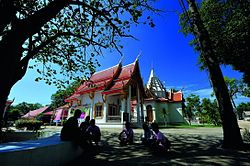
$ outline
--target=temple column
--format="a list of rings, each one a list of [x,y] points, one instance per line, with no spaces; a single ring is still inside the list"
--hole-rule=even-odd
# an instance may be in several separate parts
[[[130,116],[131,112],[130,108],[131,110],[131,103],[130,105],[131,99],[131,85],[129,85],[128,95],[127,100],[127,112],[129,117],[129,121],[130,123],[131,119],[130,117],[132,116]]]
[[[152,118],[154,123],[155,120],[156,122],[156,115],[155,108],[155,104],[152,109],[153,111],[152,110],[153,114],[153,118]]]
[[[145,120],[145,117],[143,103],[143,98],[141,98],[141,104],[140,102],[141,108],[140,112],[141,110],[141,122],[142,124]]]
[[[91,100],[91,106],[90,115],[90,119],[93,119],[94,117],[94,93],[90,93],[89,96]]]
[[[140,97],[140,93],[138,85],[137,86],[137,125],[140,126],[141,124],[141,107],[140,103],[141,103]]]
[[[126,99],[124,95],[122,95],[121,98],[121,111],[120,109],[121,115],[121,123],[123,123],[123,113],[127,111],[125,110],[126,108]]]
[[[105,117],[103,117],[105,124],[107,121],[107,100],[105,99],[103,106],[103,116]],[[105,96],[105,98],[106,98],[106,97]]]

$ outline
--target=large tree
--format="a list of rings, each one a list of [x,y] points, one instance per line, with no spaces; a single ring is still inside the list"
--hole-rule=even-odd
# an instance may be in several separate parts
[[[222,123],[223,133],[223,147],[228,148],[234,148],[241,147],[243,143],[236,117],[234,113],[232,105],[230,99],[227,87],[225,83],[218,59],[217,58],[217,53],[214,45],[212,44],[213,42],[210,37],[209,33],[203,21],[199,12],[196,4],[194,0],[186,0],[188,4],[189,10],[185,15],[187,22],[190,26],[191,31],[194,35],[199,45],[199,52],[200,52],[206,68],[209,74],[210,79],[218,104]]]
[[[250,67],[249,69],[250,61],[250,47],[249,43],[250,33],[250,5],[249,1],[245,0],[207,0],[203,0],[199,7],[199,11],[204,25],[208,32],[211,40],[212,41],[212,45],[216,54],[216,59],[215,59],[218,63],[232,66],[233,69],[243,73],[243,78],[246,83],[250,86]],[[187,24],[185,24],[186,20],[182,20],[183,26],[188,25],[183,30],[183,32],[188,33],[192,31],[190,26]],[[191,43],[194,45],[195,49],[199,51],[201,49],[198,42],[195,38]],[[203,61],[202,56],[201,57],[201,61]]]
[[[82,79],[82,76],[87,76],[95,71],[95,66],[99,64],[95,57],[102,55],[102,49],[108,48],[120,51],[121,47],[119,43],[121,37],[134,37],[128,34],[130,28],[133,23],[138,24],[143,21],[138,19],[141,17],[144,11],[148,10],[155,11],[151,4],[152,0],[105,0],[101,1],[97,0],[27,0],[0,0],[0,49],[2,56],[0,63],[0,121],[1,123],[5,103],[12,87],[16,82],[22,79],[28,67],[36,69],[41,75],[37,80],[44,80],[49,84],[53,83],[58,85],[65,82],[69,81],[69,79],[78,78]],[[150,26],[154,26],[150,16],[144,18]]]

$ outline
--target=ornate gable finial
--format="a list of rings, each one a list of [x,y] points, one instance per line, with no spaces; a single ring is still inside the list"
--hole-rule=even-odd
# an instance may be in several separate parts
[[[121,64],[122,63],[124,59],[124,55],[123,55],[120,60],[118,64]]]
[[[141,49],[137,57],[136,58],[135,62],[137,62],[138,61],[140,56],[141,56],[142,52]]]

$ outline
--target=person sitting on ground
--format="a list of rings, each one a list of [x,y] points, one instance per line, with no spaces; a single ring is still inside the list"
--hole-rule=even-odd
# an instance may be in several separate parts
[[[120,145],[122,145],[133,144],[134,138],[134,133],[132,127],[131,129],[131,125],[130,122],[126,122],[125,125],[125,127],[119,135]]]
[[[159,132],[159,127],[157,123],[155,122],[151,124],[151,125],[153,132],[154,136],[154,140],[152,144],[152,147],[155,152],[166,152],[170,149],[171,143],[164,134],[160,131]]]
[[[80,129],[78,123],[78,118],[79,118],[81,114],[81,110],[77,109],[74,112],[74,116],[69,118],[64,124],[62,130],[61,128],[61,132],[60,137],[62,141],[73,141],[79,143],[80,137]]]
[[[86,133],[87,128],[90,126],[90,116],[86,116],[85,118],[85,122],[84,120],[80,125],[81,139],[82,147],[85,147],[85,149],[88,145],[88,137]]]
[[[98,142],[99,143],[101,139],[101,134],[100,129],[99,127],[95,125],[95,119],[91,119],[90,121],[90,125],[86,130],[85,135],[86,133],[87,140],[90,145],[92,145],[92,141],[95,142],[96,146],[99,146]]]
[[[147,146],[151,145],[152,141],[153,134],[151,129],[149,127],[147,123],[143,123],[143,127],[142,125],[143,130],[143,134],[141,138],[142,144],[147,145]]]
[[[80,124],[80,129],[82,133],[85,133],[87,128],[90,126],[90,116],[86,116],[85,121]]]

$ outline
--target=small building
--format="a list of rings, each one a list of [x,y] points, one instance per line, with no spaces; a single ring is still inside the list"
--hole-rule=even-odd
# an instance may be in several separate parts
[[[30,111],[21,117],[21,118],[30,119],[34,119],[41,115],[43,115],[40,120],[41,120],[45,123],[50,123],[52,114],[50,106],[46,106],[39,108],[40,109],[32,110]]]
[[[145,115],[147,115],[149,121],[151,122],[156,121],[157,123],[166,125],[169,124],[183,123],[187,123],[183,116],[182,111],[183,99],[183,95],[181,91],[176,91],[175,93],[173,89],[170,89],[170,91],[167,91],[163,84],[155,74],[153,69],[151,69],[149,79],[145,88],[146,98],[144,101],[144,104],[146,112]]]

